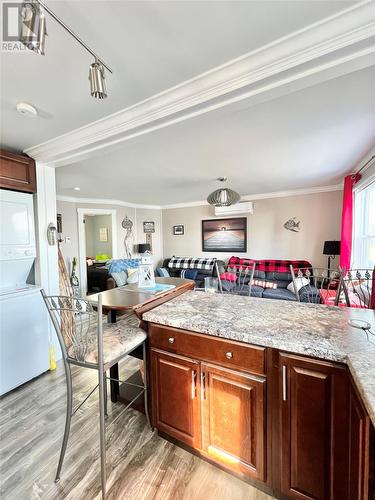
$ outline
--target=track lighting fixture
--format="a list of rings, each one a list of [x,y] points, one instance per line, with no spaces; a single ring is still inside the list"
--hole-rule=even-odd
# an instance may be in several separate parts
[[[39,54],[44,55],[46,30],[46,26],[45,11],[57,22],[82,46],[94,57],[95,62],[90,65],[89,74],[89,78],[91,89],[91,95],[96,98],[101,99],[107,97],[107,93],[105,79],[104,68],[112,73],[111,68],[82,40],[47,6],[40,0],[31,0],[23,3],[21,11],[22,19],[22,26],[20,36],[20,41],[29,49]]]

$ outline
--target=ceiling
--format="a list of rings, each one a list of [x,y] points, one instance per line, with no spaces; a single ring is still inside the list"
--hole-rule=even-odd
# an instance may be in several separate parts
[[[49,0],[49,6],[99,54],[114,70],[113,75],[106,74],[110,97],[102,102],[89,97],[88,68],[93,59],[61,27],[48,16],[48,32],[46,54],[43,58],[28,51],[22,53],[0,53],[1,69],[1,145],[8,149],[21,151],[124,108],[285,35],[337,12],[355,3],[337,0],[245,1],[240,0],[200,1],[113,1]],[[31,103],[39,110],[39,117],[32,121],[17,114],[14,106],[20,101]]]
[[[250,107],[245,100],[240,106],[224,108],[127,141],[113,149],[97,154],[94,158],[56,169],[57,190],[60,195],[75,196],[74,186],[81,187],[79,197],[116,199],[134,203],[163,205],[204,200],[211,191],[217,188],[216,177],[228,175],[228,186],[245,195],[337,184],[353,166],[375,143],[375,66],[368,68]]]

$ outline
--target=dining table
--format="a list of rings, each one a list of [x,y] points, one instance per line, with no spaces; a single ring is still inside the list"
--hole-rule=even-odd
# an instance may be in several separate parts
[[[99,294],[101,294],[103,311],[107,313],[107,319],[109,323],[115,323],[119,314],[133,311],[140,321],[140,327],[146,329],[148,325],[142,321],[143,314],[189,290],[194,289],[196,283],[192,280],[179,278],[165,277],[155,277],[155,286],[141,287],[136,283],[130,284],[93,294],[88,295],[87,298],[92,302],[97,302]],[[110,393],[112,402],[120,401],[126,403],[130,400],[132,395],[120,390],[119,377],[119,368],[117,363],[110,368]],[[136,385],[140,382],[140,372],[138,372],[126,381]],[[140,353],[133,352],[129,354],[140,359]],[[128,383],[128,391],[131,386]]]

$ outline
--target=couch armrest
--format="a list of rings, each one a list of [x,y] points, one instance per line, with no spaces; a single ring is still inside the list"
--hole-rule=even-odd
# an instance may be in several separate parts
[[[109,277],[106,282],[107,290],[108,290],[112,289],[116,287],[116,283],[114,279],[115,278]]]

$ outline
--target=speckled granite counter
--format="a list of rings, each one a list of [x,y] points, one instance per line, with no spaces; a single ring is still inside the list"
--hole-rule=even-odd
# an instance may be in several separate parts
[[[322,359],[346,363],[350,370],[372,421],[375,426],[375,336],[368,341],[364,330],[351,327],[348,323],[348,319],[360,319],[369,322],[375,333],[375,312],[371,310],[331,307],[268,299],[261,299],[190,291],[154,309],[143,316],[143,320],[165,325],[266,347],[271,347],[293,353],[311,356]]]

